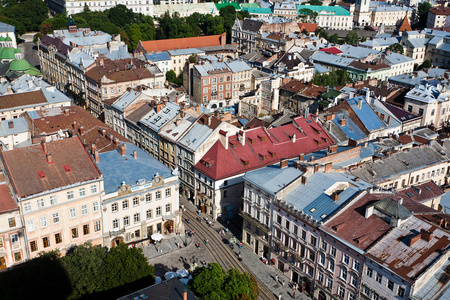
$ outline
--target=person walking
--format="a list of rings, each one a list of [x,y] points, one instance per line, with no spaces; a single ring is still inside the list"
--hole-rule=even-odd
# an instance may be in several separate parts
[[[277,281],[278,283],[279,277],[277,274],[275,277],[276,283]]]
[[[293,297],[295,300],[296,293],[294,289],[293,294],[292,298]]]
[[[282,298],[281,294],[279,294],[278,299],[278,300],[282,300]]]
[[[285,285],[286,281],[284,279],[282,283],[283,287],[285,287]]]

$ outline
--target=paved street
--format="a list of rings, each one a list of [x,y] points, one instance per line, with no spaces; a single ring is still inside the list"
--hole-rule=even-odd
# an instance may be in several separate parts
[[[181,268],[188,268],[194,262],[200,265],[201,261],[212,262],[216,262],[209,251],[205,251],[203,248],[197,249],[194,243],[198,243],[197,236],[191,239],[187,237],[188,246],[179,249],[175,243],[185,243],[185,236],[172,235],[172,237],[163,239],[157,246],[153,245],[148,245],[144,247],[144,254],[149,259],[149,263],[155,267],[155,275],[163,278],[164,274],[169,271],[175,271]],[[281,295],[283,300],[290,299],[294,299],[292,287],[287,278],[281,272],[269,265],[265,264],[245,246],[241,250],[236,244],[233,251],[237,254],[240,250],[242,256],[243,262],[250,271],[275,295],[274,299],[279,298],[275,296]],[[195,211],[195,207],[190,203],[180,197],[180,204],[184,204],[186,209]],[[308,300],[312,299],[305,294],[298,293],[297,290],[295,299]],[[216,222],[211,230],[216,230],[225,228],[220,223]],[[278,274],[279,279],[277,283],[275,279]],[[158,246],[162,253],[156,251]],[[189,225],[185,224],[186,228],[189,229]],[[240,241],[237,235],[235,240]],[[230,247],[224,244],[223,247]],[[284,280],[285,286],[282,285]]]

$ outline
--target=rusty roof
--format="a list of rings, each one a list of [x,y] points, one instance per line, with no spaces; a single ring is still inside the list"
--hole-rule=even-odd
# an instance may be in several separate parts
[[[14,199],[12,198],[10,189],[8,185],[4,182],[3,182],[1,183],[0,184],[0,214],[5,213],[11,212],[12,211],[19,210],[19,208]]]
[[[357,60],[355,60],[347,66],[355,69],[366,71],[369,71],[369,69],[372,71],[376,71],[384,69],[388,69],[390,68],[387,64],[383,63],[379,63],[373,64],[371,63],[361,62]]]
[[[418,217],[412,216],[400,226],[395,228],[385,236],[366,253],[367,256],[390,269],[392,271],[409,282],[413,282],[428,269],[431,264],[441,257],[450,244],[450,233],[431,224]]]
[[[297,80],[293,79],[281,86],[282,89],[295,93],[299,92],[300,90],[306,86],[306,84]]]
[[[349,243],[362,250],[365,250],[389,231],[393,227],[375,215],[371,215],[369,218],[365,218],[365,212],[367,207],[373,205],[378,201],[386,198],[386,194],[371,194],[364,192],[363,196],[344,210],[334,218],[324,224],[323,229],[343,239]]]
[[[88,69],[85,76],[99,83],[104,76],[107,78],[116,82],[124,82],[143,79],[145,78],[154,77],[154,76],[146,67],[146,62],[140,60],[135,58],[129,58],[116,60],[112,60],[105,58],[98,57],[94,67]]]
[[[115,149],[119,146],[114,144],[110,139],[117,138],[122,142],[127,142],[128,140],[118,133],[111,129],[104,123],[93,116],[81,107],[75,106],[68,107],[56,107],[27,113],[26,117],[32,125],[30,127],[34,128],[34,132],[33,137],[45,136],[55,134],[60,130],[64,132],[68,132],[70,136],[75,135],[79,135],[84,145],[89,147],[93,144],[95,144],[100,153]],[[102,129],[106,130],[103,136],[102,134]],[[83,129],[81,134],[80,130],[81,125]]]
[[[19,198],[23,198],[59,188],[63,188],[84,182],[100,179],[101,175],[78,137],[72,137],[41,144],[5,151],[1,153],[4,164],[12,185]],[[49,154],[52,162],[49,161]]]
[[[16,107],[26,106],[30,106],[42,104],[46,104],[47,101],[42,91],[38,89],[38,91],[27,92],[2,95],[0,98],[0,110],[6,109],[10,109]]]
[[[439,186],[434,183],[431,179],[430,181],[417,185],[400,190],[396,193],[405,199],[410,199],[422,203],[439,197],[445,193]]]
[[[158,40],[148,41],[142,41],[140,42],[147,53],[155,52],[159,52],[169,50],[184,49],[193,48],[214,46],[218,46],[224,44],[224,37],[221,35],[211,35],[209,36],[204,36],[183,38],[169,39]]]

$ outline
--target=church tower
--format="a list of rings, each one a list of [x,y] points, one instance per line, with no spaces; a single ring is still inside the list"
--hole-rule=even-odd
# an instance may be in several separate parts
[[[364,26],[371,25],[371,13],[369,9],[370,4],[370,0],[356,0],[355,6],[354,21],[355,22],[359,24],[359,26]]]

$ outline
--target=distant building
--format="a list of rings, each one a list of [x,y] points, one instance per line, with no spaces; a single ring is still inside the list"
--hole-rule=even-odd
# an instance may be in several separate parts
[[[303,10],[309,9],[317,14],[316,20],[312,20],[311,17],[308,17],[308,22],[313,22],[317,23],[319,27],[328,29],[345,30],[351,30],[353,27],[353,16],[350,12],[343,8],[339,6],[329,6],[307,5],[297,5],[296,8],[298,14],[303,14]]]
[[[11,25],[1,22],[0,23],[0,49],[3,48],[17,48],[17,45],[15,33],[15,27]]]
[[[118,300],[135,300],[139,298],[143,299],[152,297],[154,295],[158,295],[159,300],[198,300],[198,298],[190,292],[182,282],[176,277],[170,279],[160,283],[158,283],[125,296],[118,298]]]
[[[247,53],[254,52],[256,49],[256,37],[264,23],[258,20],[248,19],[240,20],[236,18],[235,22],[232,27],[232,32],[231,37],[232,43],[235,43],[239,45],[239,51]]]
[[[437,6],[432,8],[428,11],[427,18],[426,27],[429,28],[437,28],[448,27],[450,24],[449,15],[450,17],[450,8],[448,7]]]

